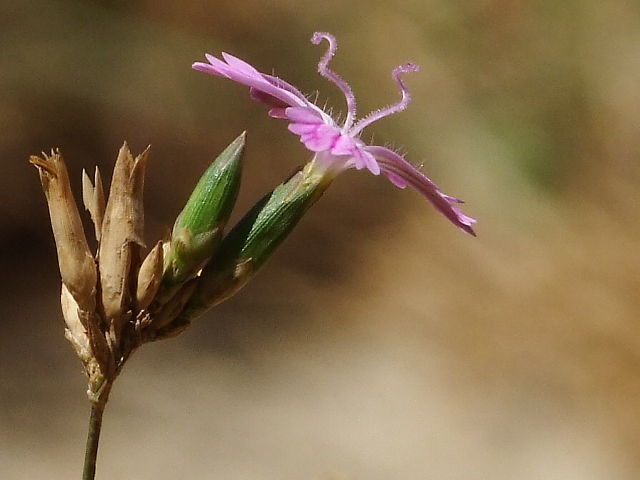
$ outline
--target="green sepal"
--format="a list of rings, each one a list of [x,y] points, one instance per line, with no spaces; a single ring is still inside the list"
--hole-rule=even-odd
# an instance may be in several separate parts
[[[165,260],[165,270],[162,284],[165,288],[179,285],[195,275],[216,251],[220,244],[225,226],[237,199],[241,180],[242,160],[245,142],[245,133],[242,133],[223,151],[205,172],[199,181],[182,211],[177,217],[172,232],[168,255]]]
[[[279,186],[255,205],[238,223],[223,240],[216,254],[203,270],[198,281],[198,286],[180,316],[191,319],[234,294],[249,281],[287,237],[310,207],[319,199],[334,178],[313,167],[315,162],[311,162]]]

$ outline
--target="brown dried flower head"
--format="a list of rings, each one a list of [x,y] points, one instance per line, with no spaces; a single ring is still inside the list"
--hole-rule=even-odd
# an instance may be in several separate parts
[[[62,282],[61,302],[66,328],[65,334],[83,363],[89,379],[89,397],[93,403],[106,403],[112,384],[127,359],[141,344],[178,334],[189,324],[183,320],[178,328],[173,328],[171,323],[184,305],[194,288],[192,280],[198,273],[197,269],[180,284],[172,285],[171,292],[162,287],[165,274],[165,253],[171,249],[171,241],[159,242],[143,257],[144,242],[143,238],[144,226],[143,195],[145,167],[148,159],[148,149],[134,158],[125,143],[119,152],[115,165],[109,195],[105,198],[100,172],[96,169],[93,182],[83,171],[83,202],[93,221],[97,246],[95,254],[90,250],[72,192],[64,159],[58,151],[52,151],[50,155],[32,156],[29,161],[37,167],[48,204],[58,256]],[[239,164],[244,144],[244,134],[235,143],[232,160]]]

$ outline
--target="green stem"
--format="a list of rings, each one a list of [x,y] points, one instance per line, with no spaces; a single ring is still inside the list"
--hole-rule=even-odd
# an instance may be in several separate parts
[[[106,404],[103,402],[91,402],[91,409],[86,447],[84,466],[82,480],[94,480],[95,476],[97,454],[102,422],[103,413]]]

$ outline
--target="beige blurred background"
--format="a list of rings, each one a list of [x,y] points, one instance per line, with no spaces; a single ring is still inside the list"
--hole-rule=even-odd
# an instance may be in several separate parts
[[[413,192],[401,192],[382,179],[352,171],[341,176],[258,277],[237,296],[209,313],[178,339],[147,346],[134,356],[117,382],[106,413],[97,479],[388,480],[472,479],[621,480],[640,478],[640,57],[640,4],[627,0],[601,2],[512,0],[453,2],[449,0],[354,1],[66,1],[19,0],[0,3],[0,268],[0,480],[80,478],[88,407],[80,364],[65,340],[58,302],[59,278],[45,201],[29,156],[59,146],[66,158],[78,193],[81,168],[109,170],[124,139],[136,152],[152,144],[146,191],[148,243],[169,227],[206,165],[241,131],[249,130],[244,185],[237,209],[240,214],[309,156],[283,123],[268,118],[264,108],[250,101],[246,89],[189,69],[205,53],[231,52],[309,92],[319,91],[319,103],[345,111],[339,92],[314,72],[323,50],[308,41],[316,29],[334,33],[340,44],[333,66],[356,90],[361,114],[395,101],[399,96],[389,74],[394,66],[412,60],[423,70],[407,78],[414,100],[406,112],[373,125],[364,136],[400,147],[450,194],[466,199],[466,213],[479,219],[477,239],[460,233]]]

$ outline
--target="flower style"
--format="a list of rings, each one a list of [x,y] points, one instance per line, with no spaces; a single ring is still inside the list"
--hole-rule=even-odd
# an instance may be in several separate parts
[[[441,192],[435,183],[397,153],[385,147],[365,144],[360,137],[363,130],[376,121],[405,109],[410,101],[410,94],[401,76],[405,73],[418,71],[418,67],[410,63],[395,68],[392,74],[401,91],[402,97],[399,102],[376,111],[358,120],[356,116],[356,100],[351,88],[343,79],[330,69],[328,65],[337,48],[336,39],[328,33],[316,32],[312,38],[312,44],[318,44],[323,40],[328,41],[328,49],[318,64],[318,72],[337,86],[346,97],[347,113],[342,125],[313,103],[295,87],[276,77],[262,73],[247,63],[227,53],[222,53],[222,60],[206,53],[207,63],[197,62],[192,65],[194,69],[233,80],[249,87],[253,99],[270,107],[269,116],[289,120],[288,130],[297,135],[309,151],[316,153],[313,160],[328,174],[335,175],[347,169],[354,168],[359,170],[365,168],[375,175],[382,173],[395,185],[401,188],[410,186],[421,194],[455,225],[471,235],[475,235],[472,226],[476,221],[465,215],[456,205],[464,202]]]

